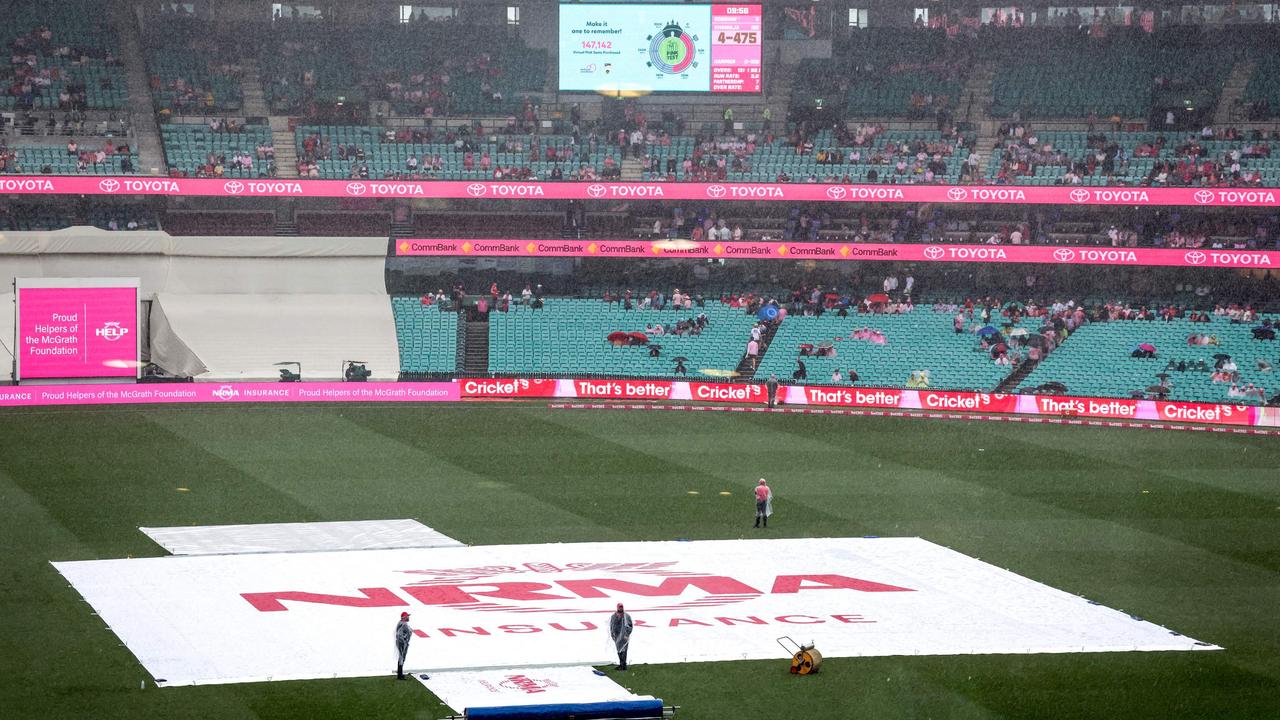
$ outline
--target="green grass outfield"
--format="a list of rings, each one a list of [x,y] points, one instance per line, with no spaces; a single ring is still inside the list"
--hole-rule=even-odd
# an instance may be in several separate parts
[[[48,562],[163,554],[137,526],[371,519],[412,517],[470,544],[756,537],[748,493],[757,477],[770,477],[779,501],[770,536],[918,536],[1225,648],[1222,652],[831,659],[818,677],[790,677],[784,660],[635,667],[623,684],[682,706],[686,720],[805,718],[1280,718],[1280,439],[1222,434],[928,420],[757,414],[549,410],[524,404],[476,406],[238,406],[4,411],[0,419],[0,719],[88,718],[308,719],[435,718],[450,714],[419,685],[386,678],[156,689],[140,665]]]

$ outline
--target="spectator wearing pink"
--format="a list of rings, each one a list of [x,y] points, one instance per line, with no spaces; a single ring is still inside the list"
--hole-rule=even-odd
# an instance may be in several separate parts
[[[762,520],[765,528],[767,528],[768,520],[772,513],[772,493],[764,478],[760,478],[754,492],[756,504],[755,527],[760,528]]]
[[[746,350],[746,354],[753,368],[756,366],[758,360],[759,346],[759,342],[755,339],[753,339],[748,342]]]

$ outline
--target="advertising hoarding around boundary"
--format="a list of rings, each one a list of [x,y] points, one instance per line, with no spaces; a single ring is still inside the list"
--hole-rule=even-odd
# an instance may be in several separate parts
[[[158,384],[89,384],[0,387],[0,408],[59,405],[199,403],[420,402],[580,399],[655,402],[696,402],[762,407],[768,402],[763,384],[651,380],[484,378],[439,382],[162,383]],[[778,404],[796,407],[829,408],[861,408],[1017,415],[1226,425],[1242,427],[1280,427],[1280,408],[1167,400],[985,393],[981,392],[844,386],[781,386],[778,395]]]
[[[14,380],[121,378],[138,378],[140,374],[139,280],[135,278],[15,278],[15,297]]]
[[[519,257],[678,258],[840,261],[886,261],[932,263],[1030,263],[1063,265],[1156,266],[1220,268],[1280,268],[1280,251],[1207,249],[1174,249],[1001,245],[968,245],[944,243],[794,243],[778,241],[737,242],[612,240],[440,239],[405,239],[396,242],[396,256]]]
[[[611,200],[626,199],[779,202],[809,201],[847,203],[1038,204],[1110,206],[1280,207],[1280,188],[1249,188],[1026,186],[878,185],[816,183],[554,182],[508,182],[481,180],[404,181],[398,180],[240,179],[16,175],[0,177],[0,194],[29,195],[57,195],[61,194],[241,197],[295,197],[370,198]]]

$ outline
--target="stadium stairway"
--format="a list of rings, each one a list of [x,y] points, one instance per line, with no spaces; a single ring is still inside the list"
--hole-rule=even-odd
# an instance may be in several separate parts
[[[982,129],[982,139],[985,140],[988,134],[987,125],[991,119],[989,115],[989,109],[993,100],[992,84],[995,70],[992,63],[983,62],[975,65],[971,70],[966,80],[961,96],[959,107],[954,109],[953,115],[957,121],[962,120]]]
[[[294,132],[289,126],[289,118],[282,116],[271,116],[269,120],[274,148],[277,171],[277,176],[281,178],[298,178],[296,141]],[[246,104],[248,99],[246,95]]]
[[[242,112],[247,117],[266,117],[270,114],[258,72],[256,60],[252,58],[244,58],[241,63],[244,71],[241,77],[241,88],[243,96]],[[277,144],[277,153],[280,146]]]
[[[133,135],[133,146],[137,154],[136,172],[141,175],[164,175],[166,170],[162,141],[155,116],[155,107],[150,92],[149,77],[138,39],[139,19],[132,14],[128,3],[113,3],[109,12],[112,26],[119,39],[118,46],[121,61],[125,68],[128,91],[126,110],[130,118]]]
[[[1242,102],[1249,79],[1253,75],[1256,64],[1252,59],[1243,59],[1234,65],[1224,85],[1214,116],[1214,125],[1225,126],[1244,119],[1236,110],[1238,105]]]
[[[469,320],[465,322],[465,354],[463,366],[466,373],[481,375],[488,373],[489,363],[489,327],[488,318],[475,320]]]

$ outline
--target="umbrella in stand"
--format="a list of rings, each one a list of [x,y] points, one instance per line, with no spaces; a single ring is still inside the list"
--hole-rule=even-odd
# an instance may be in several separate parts
[[[993,326],[988,325],[976,331],[979,336],[987,335],[992,335],[999,334],[999,330]]]
[[[644,333],[640,332],[633,332],[629,334],[630,341],[632,344],[643,345],[647,344],[649,340],[648,336]]]
[[[630,342],[630,336],[628,333],[620,331],[611,332],[607,337],[607,341],[615,345],[621,345]]]
[[[1159,385],[1154,385],[1146,387],[1146,392],[1153,394],[1161,395],[1165,395],[1170,392],[1170,388],[1165,386]]]
[[[1051,381],[1043,384],[1039,387],[1045,392],[1050,393],[1060,393],[1058,394],[1066,393],[1068,389],[1066,385],[1063,383],[1055,381]]]
[[[1040,334],[1028,334],[1024,341],[1027,346],[1042,347],[1046,344],[1046,337]]]
[[[1213,355],[1214,359],[1219,360],[1227,360],[1231,358],[1230,354],[1222,353],[1218,353]]]
[[[1054,325],[1050,323],[1046,323],[1038,328],[1039,333],[1043,333],[1052,332],[1056,330]]]
[[[1167,373],[1162,372],[1156,374],[1156,377],[1162,380],[1166,380],[1171,376]]]
[[[778,317],[778,307],[771,305],[766,305],[759,310],[757,314],[757,319],[764,321],[772,321]]]
[[[1023,337],[1029,334],[1027,329],[1023,328],[1015,328],[1008,333],[1010,337]]]
[[[672,361],[678,363],[683,362],[687,362],[690,360],[686,357],[682,356],[677,356],[679,357],[672,358]]]
[[[871,295],[866,298],[866,302],[873,304],[885,304],[889,302],[889,298],[886,294],[880,293]]]
[[[1147,352],[1156,352],[1156,347],[1149,343],[1142,343],[1137,346],[1137,349]]]

